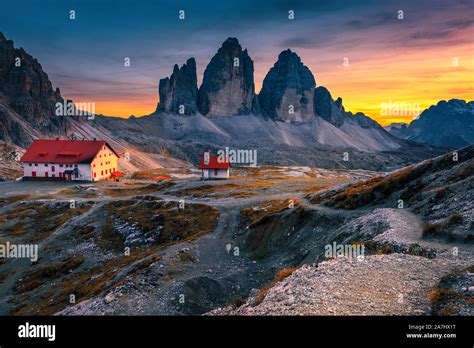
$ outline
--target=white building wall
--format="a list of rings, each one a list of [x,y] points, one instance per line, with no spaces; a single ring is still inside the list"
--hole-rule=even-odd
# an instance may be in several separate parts
[[[105,149],[103,148],[98,152],[91,164],[71,164],[45,163],[23,163],[24,175],[26,177],[33,177],[33,172],[35,172],[37,178],[60,178],[63,171],[78,169],[78,176],[71,175],[71,180],[86,181],[96,181],[106,179],[110,177],[112,172],[117,171],[118,158],[108,146],[105,146]]]
[[[65,175],[63,173],[68,170],[73,170],[77,167],[78,173],[77,177],[73,174],[71,176],[71,180],[86,181],[91,181],[91,168],[90,164],[69,164],[47,163],[30,163],[26,162],[28,163],[23,163],[24,175],[25,177],[50,178],[60,178]]]
[[[228,179],[229,177],[229,169],[203,169],[203,178],[206,179]]]
[[[91,173],[92,181],[97,181],[106,179],[111,177],[111,173],[118,170],[118,158],[115,154],[109,147],[105,145],[97,154],[91,164]]]

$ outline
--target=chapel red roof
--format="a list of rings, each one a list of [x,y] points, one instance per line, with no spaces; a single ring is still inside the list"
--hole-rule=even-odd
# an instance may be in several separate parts
[[[102,140],[34,140],[21,159],[21,162],[57,163],[91,163],[97,154],[104,145],[108,146],[114,154],[118,157],[118,155],[106,141]]]
[[[204,162],[204,156],[201,156],[200,159],[199,169],[228,169],[230,166],[230,162],[227,160],[223,161],[218,158],[220,157],[216,157],[210,156],[209,164],[205,165]]]

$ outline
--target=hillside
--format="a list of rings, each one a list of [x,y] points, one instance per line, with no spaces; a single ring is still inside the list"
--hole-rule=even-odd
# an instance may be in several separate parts
[[[474,143],[474,102],[455,99],[447,101],[441,101],[437,104],[423,111],[418,118],[414,120],[409,124],[395,124],[388,129],[390,133],[400,138],[411,140],[421,143],[425,143],[437,146],[442,146],[456,148],[472,144]]]
[[[302,208],[274,214],[250,227],[243,235],[243,247],[259,263],[279,265],[280,272],[266,286],[250,291],[249,297],[234,305],[215,309],[208,315],[428,315],[432,314],[451,315],[472,315],[472,284],[467,279],[474,267],[474,207],[471,198],[473,194],[474,146],[459,150],[459,161],[454,161],[451,153],[381,176],[331,188],[307,195],[308,203],[302,202]],[[335,241],[337,245],[364,248],[360,256],[347,255],[347,252],[328,257],[326,251]]]

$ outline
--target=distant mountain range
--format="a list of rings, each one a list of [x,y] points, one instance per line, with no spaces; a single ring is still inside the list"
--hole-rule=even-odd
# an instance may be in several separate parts
[[[441,101],[436,105],[432,106],[421,113],[419,117],[413,121],[408,125],[399,123],[390,125],[386,129],[392,134],[400,138],[406,139],[438,146],[443,146],[457,148],[468,145],[474,144],[474,101],[467,102],[463,100],[454,99],[447,101]]]
[[[215,150],[227,146],[239,149],[255,149],[259,151],[259,163],[273,164],[360,168],[382,170],[394,168],[440,154],[446,150],[414,143],[394,136],[373,120],[361,113],[353,114],[344,110],[341,97],[335,100],[325,87],[317,86],[313,74],[303,63],[298,55],[290,50],[283,51],[264,79],[261,92],[255,94],[253,61],[235,38],[227,39],[206,67],[201,86],[197,87],[196,62],[192,57],[181,67],[175,64],[172,75],[159,81],[160,102],[154,114],[144,117],[121,118],[96,116],[93,120],[78,116],[55,116],[55,105],[64,101],[58,88],[53,90],[51,82],[39,63],[22,49],[18,49],[0,33],[0,133],[0,140],[26,148],[36,137],[66,137],[103,138],[115,143],[120,151],[133,147],[143,152],[165,154],[194,163],[203,148],[208,147]],[[343,161],[343,152],[351,152],[350,161]],[[148,159],[142,159],[146,163],[156,163]]]

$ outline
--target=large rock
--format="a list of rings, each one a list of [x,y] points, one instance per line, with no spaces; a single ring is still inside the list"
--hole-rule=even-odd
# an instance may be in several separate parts
[[[241,46],[236,38],[228,38],[212,59],[205,70],[202,84],[199,90],[198,104],[200,113],[209,116],[224,116],[243,115],[250,114],[253,108],[255,92],[254,91],[254,76],[253,78],[254,67],[252,59],[248,55],[247,50],[242,50]]]
[[[171,76],[160,80],[159,85],[159,92],[160,102],[157,109],[158,112],[168,112],[177,114],[194,115],[197,111],[198,90],[197,85],[196,63],[194,58],[190,58],[181,68],[175,65]]]
[[[314,98],[314,108],[315,114],[319,116],[337,127],[339,127],[343,124],[344,120],[344,109],[342,105],[342,99],[340,98],[334,101],[329,91],[323,86],[320,86],[315,89]]]
[[[67,117],[55,115],[56,103],[64,103],[58,88],[54,90],[47,74],[43,70],[39,62],[21,48],[16,50],[12,41],[7,39],[0,32],[0,114],[2,121],[0,125],[0,139],[22,146],[27,146],[36,135],[32,133],[41,132],[52,136],[65,135],[71,120]]]
[[[275,119],[287,121],[302,121],[309,120],[314,118],[314,110],[313,106],[314,90],[316,83],[313,75],[309,69],[303,64],[299,56],[295,53],[288,49],[288,50],[281,52],[276,63],[270,70],[264,79],[262,89],[259,95],[259,102],[261,110],[265,115]]]

